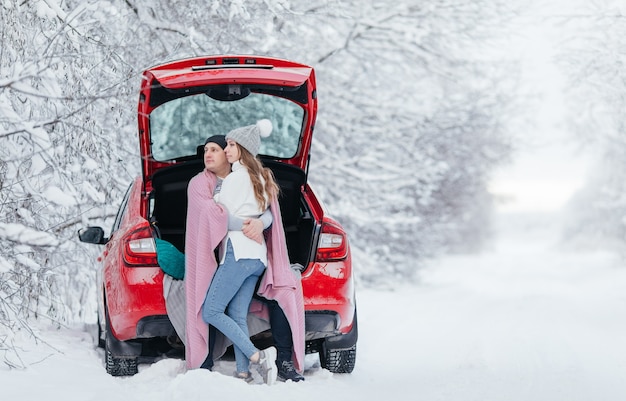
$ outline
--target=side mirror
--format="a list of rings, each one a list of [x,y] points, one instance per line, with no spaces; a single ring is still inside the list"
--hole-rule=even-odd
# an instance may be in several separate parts
[[[78,232],[79,240],[82,242],[96,244],[105,244],[109,240],[104,237],[104,230],[100,227],[87,227],[79,230]]]

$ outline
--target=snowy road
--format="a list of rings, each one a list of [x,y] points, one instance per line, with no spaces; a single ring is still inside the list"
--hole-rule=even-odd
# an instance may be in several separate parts
[[[593,401],[626,399],[626,266],[615,254],[597,251],[569,250],[558,247],[555,232],[529,224],[528,231],[507,228],[491,251],[479,255],[447,257],[432,264],[421,273],[421,285],[399,288],[391,293],[362,288],[358,293],[360,333],[356,370],[350,375],[335,375],[320,369],[314,357],[309,357],[305,383],[280,383],[272,387],[247,385],[222,374],[203,371],[183,372],[182,361],[170,360],[140,367],[140,373],[132,378],[112,378],[105,373],[102,365],[103,351],[94,349],[90,335],[80,330],[42,331],[41,336],[50,343],[24,349],[22,359],[30,366],[25,370],[0,370],[1,399],[54,400],[94,400],[129,399],[158,401],[219,399],[298,400],[338,399],[343,400],[472,400]],[[224,363],[222,370],[227,373],[231,366]]]
[[[520,222],[516,221],[513,228],[501,231],[502,236],[495,249],[478,257],[449,257],[430,267],[423,275],[423,283],[416,292],[412,327],[417,328],[415,357],[418,361],[412,368],[414,389],[427,400],[625,400],[626,395],[626,267],[621,259],[613,254],[595,251],[580,251],[559,247],[556,233],[529,220],[521,220],[526,222],[525,232],[517,231]]]

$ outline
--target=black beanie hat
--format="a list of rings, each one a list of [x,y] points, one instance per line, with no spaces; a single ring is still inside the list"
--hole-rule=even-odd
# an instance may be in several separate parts
[[[214,135],[210,137],[205,141],[205,145],[211,142],[215,143],[221,147],[224,150],[227,144],[226,139],[224,135]]]

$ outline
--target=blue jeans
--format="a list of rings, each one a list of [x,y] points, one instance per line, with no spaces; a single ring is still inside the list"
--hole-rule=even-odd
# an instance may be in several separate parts
[[[218,268],[213,278],[202,308],[202,317],[205,322],[212,325],[234,343],[237,373],[248,372],[249,364],[249,358],[258,351],[249,338],[249,333],[247,323],[247,316],[250,304],[258,279],[265,269],[265,265],[259,259],[243,259],[235,260],[232,244],[229,239],[227,246],[224,262]]]

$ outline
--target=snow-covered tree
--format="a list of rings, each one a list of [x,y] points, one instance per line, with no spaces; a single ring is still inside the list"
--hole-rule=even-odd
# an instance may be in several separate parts
[[[577,216],[568,227],[568,235],[596,243],[601,242],[610,243],[626,251],[626,138],[624,134],[626,123],[624,112],[626,108],[626,38],[626,7],[623,2],[608,0],[599,0],[589,3],[585,2],[571,14],[558,17],[564,31],[560,64],[569,79],[568,92],[571,128],[589,148],[595,149],[597,159],[584,190],[579,193],[571,206]]]
[[[357,260],[363,280],[378,280],[391,277],[411,278],[423,258],[445,250],[475,248],[488,233],[490,202],[485,186],[492,168],[502,162],[510,150],[504,122],[511,117],[509,94],[514,92],[512,83],[516,77],[516,69],[504,60],[490,58],[500,38],[506,38],[512,11],[502,2],[435,1],[425,2],[383,2],[360,6],[347,25],[334,22],[323,28],[334,32],[334,37],[326,47],[330,50],[319,59],[320,118],[313,147],[311,178],[322,191],[348,229],[359,253]]]
[[[0,58],[0,321],[9,330],[28,326],[24,318],[44,316],[60,323],[71,317],[83,317],[92,311],[94,271],[89,260],[95,255],[85,253],[75,242],[76,230],[94,218],[101,221],[113,213],[122,189],[127,185],[131,161],[129,149],[133,148],[132,109],[128,107],[128,94],[136,95],[129,81],[132,71],[118,52],[117,44],[123,42],[124,34],[107,21],[118,12],[111,5],[81,2],[71,6],[52,1],[29,2],[5,1],[0,8],[0,32],[2,43]]]

